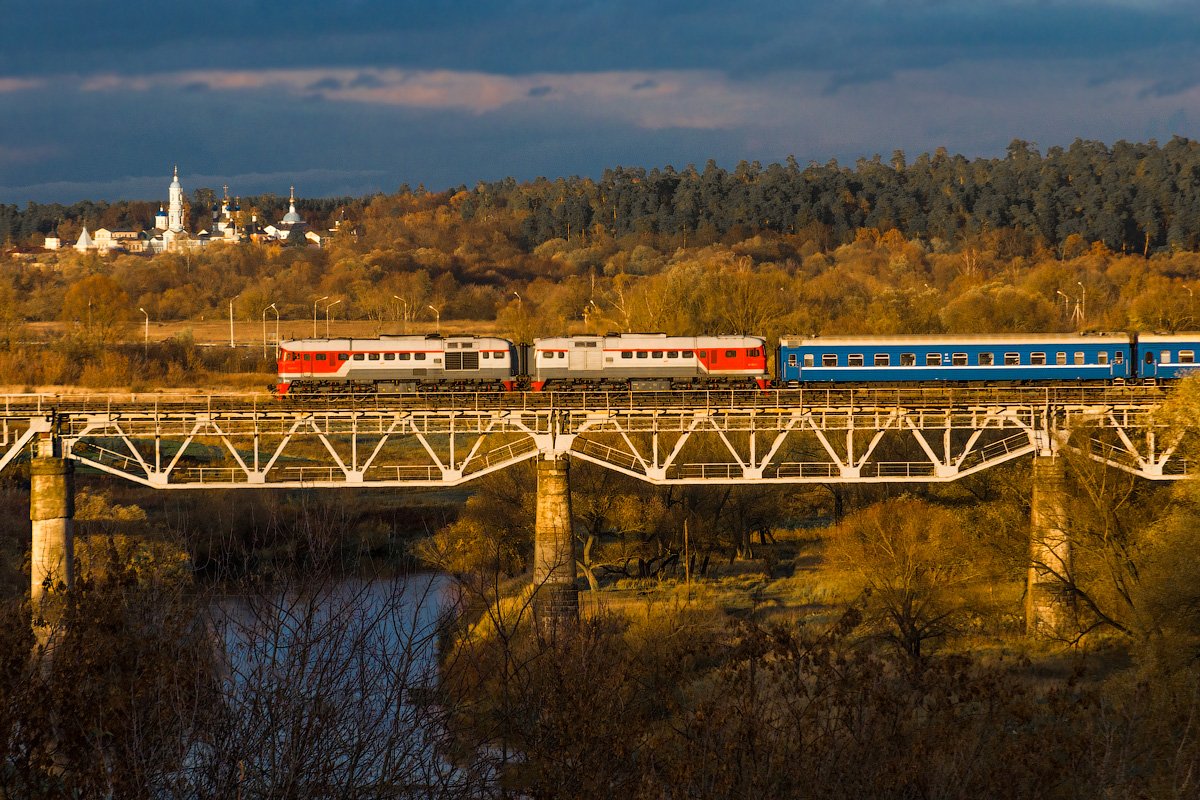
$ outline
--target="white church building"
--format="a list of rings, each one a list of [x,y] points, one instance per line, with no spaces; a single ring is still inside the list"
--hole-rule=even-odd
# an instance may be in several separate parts
[[[155,217],[155,228],[148,231],[117,231],[101,228],[90,234],[86,225],[74,245],[64,243],[56,236],[46,236],[44,247],[48,250],[71,248],[81,252],[113,252],[118,251],[148,253],[175,252],[203,247],[213,244],[234,244],[246,241],[268,243],[285,241],[297,230],[308,243],[323,246],[324,238],[310,229],[295,208],[295,186],[291,187],[288,213],[277,223],[258,230],[256,214],[248,230],[239,225],[240,209],[236,202],[231,203],[226,185],[223,200],[212,211],[213,231],[203,230],[193,233],[186,229],[186,200],[176,165],[168,191],[168,202],[165,209],[161,206]]]

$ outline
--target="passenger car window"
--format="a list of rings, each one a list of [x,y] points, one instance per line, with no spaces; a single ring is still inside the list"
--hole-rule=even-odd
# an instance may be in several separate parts
[[[381,357],[379,353],[369,353],[368,356],[368,360],[374,361],[378,361]]]
[[[1107,351],[1102,351],[1097,354],[1097,360],[1099,365],[1105,365],[1109,363],[1109,355]]]
[[[847,365],[853,367],[860,367],[864,365],[864,358],[862,354],[849,354],[847,357]]]
[[[414,353],[414,360],[426,360],[426,353],[422,352]]]
[[[890,358],[889,354],[875,354],[874,359],[874,365],[878,367],[883,366],[889,366],[890,362]]]
[[[737,354],[735,350],[725,350],[725,357],[730,358],[734,358]]]
[[[652,351],[651,354],[652,358],[660,359],[664,357],[663,351]]]
[[[968,358],[966,353],[954,353],[952,356],[952,366],[968,366]]]
[[[1030,365],[1046,365],[1046,354],[1043,352],[1035,352],[1030,354]]]
[[[914,366],[916,363],[916,358],[915,353],[902,353],[900,356],[900,366]]]
[[[939,353],[928,353],[926,355],[925,362],[926,366],[940,366],[942,363],[942,355]]]
[[[990,352],[982,352],[978,354],[977,363],[981,366],[994,366],[994,354]]]
[[[632,359],[634,354],[630,351],[622,351],[621,356],[624,359]]]
[[[647,351],[637,351],[636,356],[639,359],[645,359],[649,357]]]
[[[1074,364],[1078,365],[1082,365],[1086,364],[1085,352],[1074,352]]]
[[[683,350],[682,353],[682,357],[687,358],[694,358],[694,352],[690,350]]]
[[[836,354],[822,354],[822,367],[836,367],[838,364],[838,358]]]
[[[814,354],[809,353],[804,355],[804,367],[813,367],[815,362]]]
[[[396,354],[391,352],[383,354],[384,361],[392,361],[396,359]]]
[[[1020,353],[1004,353],[1004,364],[1007,366],[1020,365]]]
[[[360,361],[365,360],[365,354],[361,353],[354,353],[353,356],[353,360]]]
[[[1057,352],[1055,358],[1055,363],[1058,365],[1063,365],[1067,364],[1067,354],[1064,352]]]
[[[1163,350],[1160,354],[1160,363],[1170,363],[1171,359],[1170,352],[1169,350]]]
[[[1181,350],[1179,353],[1179,362],[1181,363],[1190,364],[1195,363],[1195,355],[1194,351],[1188,350]]]

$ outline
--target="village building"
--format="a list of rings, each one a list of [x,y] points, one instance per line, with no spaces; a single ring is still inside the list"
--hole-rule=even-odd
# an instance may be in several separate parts
[[[245,230],[240,224],[240,201],[231,201],[226,184],[222,201],[212,207],[212,230],[203,229],[194,233],[187,230],[187,204],[176,166],[168,191],[168,204],[160,207],[154,219],[154,228],[146,231],[118,231],[100,227],[92,235],[85,226],[75,245],[66,244],[56,235],[45,237],[45,250],[61,250],[67,245],[80,252],[109,253],[113,252],[150,253],[174,252],[201,248],[213,244],[234,244],[246,241],[277,244],[287,242],[293,235],[301,237],[308,243],[319,247],[324,244],[324,237],[312,230],[296,209],[294,185],[291,189],[288,211],[278,223],[258,230],[256,214],[250,227]]]

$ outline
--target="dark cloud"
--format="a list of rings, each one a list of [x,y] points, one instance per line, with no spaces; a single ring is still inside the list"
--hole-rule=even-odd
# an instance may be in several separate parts
[[[310,91],[316,92],[323,90],[338,90],[343,88],[343,82],[332,77],[327,77],[310,83],[306,88]]]
[[[331,6],[323,1],[212,0],[185,4],[127,0],[98,12],[85,0],[44,0],[5,8],[0,44],[0,202],[109,196],[154,188],[176,160],[194,175],[231,176],[309,174],[308,194],[388,190],[404,182],[441,187],[507,176],[594,174],[611,165],[781,159],[792,152],[802,161],[944,146],[969,155],[1000,153],[1011,138],[1066,144],[1078,136],[1098,139],[1199,136],[1196,94],[1200,9],[1192,2],[1049,0],[765,0],[751,4],[712,0],[514,0],[470,4],[449,0],[356,0]],[[298,71],[284,88],[269,81],[231,88],[212,78],[217,70],[248,75],[261,70]],[[572,76],[617,73],[611,85],[589,89]],[[467,73],[520,78],[498,81],[462,89]],[[106,91],[81,90],[94,76],[114,76]],[[410,81],[407,71],[434,71],[447,80]],[[272,190],[271,177],[241,193]]]
[[[360,72],[347,84],[351,88],[372,89],[382,87],[383,83],[378,76],[370,73]]]

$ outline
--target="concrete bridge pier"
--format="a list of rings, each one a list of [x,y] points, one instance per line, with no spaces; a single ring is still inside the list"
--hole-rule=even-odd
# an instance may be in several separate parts
[[[1065,463],[1062,458],[1052,455],[1039,455],[1033,459],[1031,517],[1031,560],[1028,572],[1025,615],[1027,635],[1052,635],[1064,629],[1073,619],[1074,605],[1069,586],[1071,575],[1071,546],[1066,530],[1067,513],[1066,506]]]
[[[537,492],[534,558],[533,608],[536,625],[543,634],[552,638],[557,631],[573,628],[578,624],[579,602],[570,494],[569,461],[564,452],[539,456],[537,463]]]
[[[31,463],[30,519],[32,524],[30,601],[35,624],[45,621],[48,609],[43,607],[51,595],[70,588],[73,584],[73,565],[74,463],[62,457],[60,440],[50,435],[46,435],[38,439],[37,454]]]

